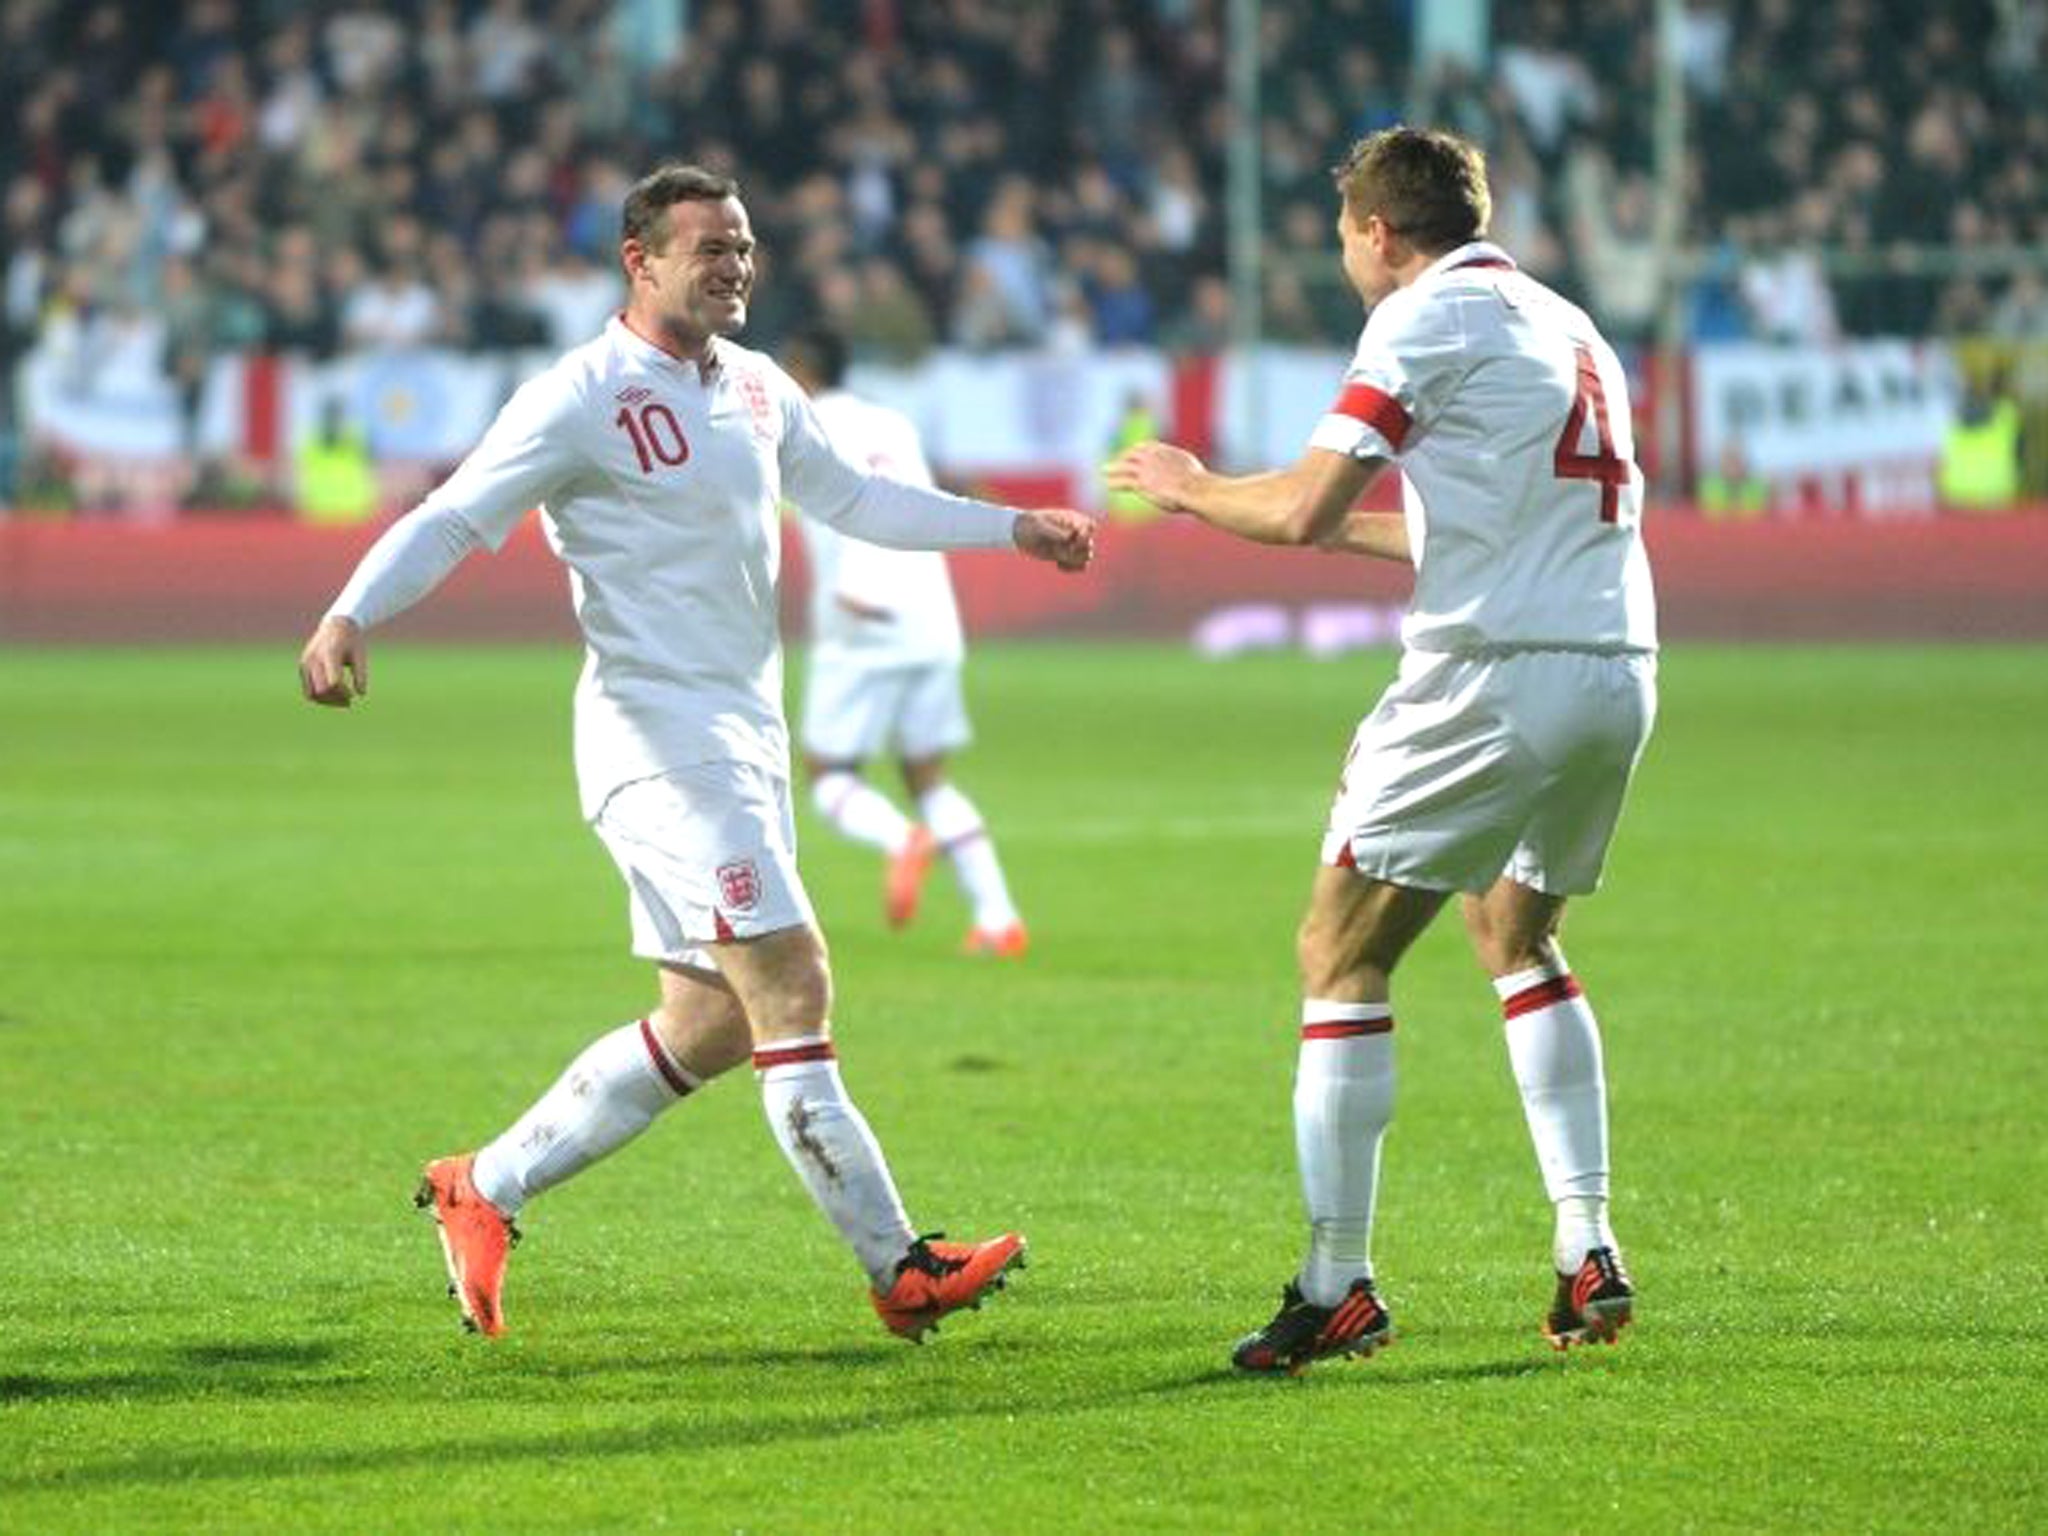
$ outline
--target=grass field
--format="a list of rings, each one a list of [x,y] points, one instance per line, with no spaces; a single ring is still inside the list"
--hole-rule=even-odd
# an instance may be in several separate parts
[[[1539,1341],[1549,1226],[1486,986],[1448,925],[1425,938],[1401,978],[1402,1105],[1389,1145],[1376,1258],[1403,1337],[1387,1355],[1281,1382],[1232,1378],[1227,1345],[1268,1313],[1300,1241],[1287,1106],[1296,1010],[1290,939],[1344,741],[1392,660],[1196,662],[1169,648],[985,648],[971,674],[983,744],[960,773],[994,820],[1037,945],[1021,966],[957,959],[962,910],[941,877],[923,924],[900,938],[881,929],[873,863],[806,823],[805,865],[835,948],[845,1069],[920,1223],[961,1233],[1019,1224],[1035,1247],[1021,1284],[920,1351],[879,1331],[850,1264],[780,1161],[745,1073],[690,1101],[618,1159],[534,1205],[506,1293],[515,1335],[492,1347],[457,1332],[429,1229],[406,1204],[418,1162],[500,1127],[593,1035],[645,1008],[614,875],[573,809],[565,651],[381,648],[369,707],[345,716],[296,704],[290,649],[0,654],[0,1530],[45,1532],[227,1529],[892,1531],[2041,1529],[2048,1524],[2048,941],[2048,650],[1674,650],[1665,658],[1663,719],[1601,895],[1574,916],[1569,947],[1606,1026],[1622,1233],[1643,1299],[1620,1348],[1555,1357]]]

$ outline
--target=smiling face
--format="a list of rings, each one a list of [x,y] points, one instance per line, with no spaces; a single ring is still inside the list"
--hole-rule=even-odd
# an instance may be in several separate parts
[[[671,204],[656,227],[666,232],[659,242],[627,237],[620,252],[630,285],[628,317],[640,329],[651,331],[671,350],[687,356],[699,355],[710,337],[738,332],[746,323],[748,302],[755,275],[755,242],[745,207],[736,196],[719,199],[691,198]]]

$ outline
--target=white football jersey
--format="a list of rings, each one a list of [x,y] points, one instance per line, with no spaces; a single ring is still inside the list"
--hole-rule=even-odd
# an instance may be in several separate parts
[[[1402,640],[1416,650],[1462,652],[1494,647],[1553,647],[1648,652],[1656,649],[1654,593],[1641,535],[1643,481],[1635,462],[1626,380],[1618,359],[1583,311],[1520,271],[1499,247],[1477,241],[1448,253],[1372,309],[1338,400],[1312,434],[1311,445],[1361,457],[1392,458],[1404,474],[1404,510],[1418,574]]]
[[[1010,547],[1013,514],[1006,509],[882,480],[837,455],[802,390],[766,356],[720,339],[709,374],[646,341],[614,317],[600,336],[570,352],[513,394],[474,451],[421,507],[456,512],[493,550],[501,546],[529,508],[540,506],[548,541],[566,565],[587,652],[575,704],[575,756],[584,813],[593,817],[616,786],[693,763],[732,758],[788,773],[777,606],[782,500],[869,538],[926,547]]]
[[[811,569],[810,630],[815,658],[885,667],[957,660],[963,653],[962,629],[944,555],[936,551],[890,549],[842,534],[808,515],[801,523]],[[890,479],[928,487],[934,483],[913,423],[900,413],[839,389],[820,393],[811,401],[818,419],[841,457]],[[842,603],[843,598],[888,616],[864,616]]]

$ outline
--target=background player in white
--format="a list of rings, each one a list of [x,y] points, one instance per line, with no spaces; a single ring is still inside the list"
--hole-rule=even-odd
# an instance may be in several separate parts
[[[971,1245],[922,1240],[910,1225],[879,1147],[841,1082],[828,1023],[832,987],[824,946],[796,868],[776,603],[781,499],[875,541],[909,546],[1008,547],[1079,570],[1093,551],[1089,520],[1069,511],[1017,512],[883,479],[837,456],[800,389],[768,359],[724,339],[744,325],[755,269],[754,236],[734,182],[694,167],[665,166],[638,182],[624,201],[621,258],[630,289],[625,313],[517,392],[455,474],[375,543],[302,652],[301,686],[311,701],[344,707],[368,687],[365,629],[413,604],[476,547],[498,548],[532,506],[568,570],[587,657],[575,699],[575,751],[582,806],[628,884],[635,952],[657,962],[661,1001],[647,1017],[597,1038],[521,1118],[477,1153],[430,1162],[418,1199],[435,1214],[463,1318],[488,1335],[503,1331],[501,1282],[523,1203],[637,1136],[662,1110],[751,1055],[772,1129],[793,1168],[869,1274],[875,1308],[889,1329],[912,1338],[996,1285],[1024,1251],[1015,1233]]]
[[[801,520],[811,571],[809,659],[800,731],[815,807],[838,832],[886,852],[884,908],[892,927],[911,921],[935,850],[944,850],[973,912],[963,949],[970,954],[1018,957],[1027,950],[1028,936],[1010,894],[995,845],[976,805],[948,778],[946,757],[972,738],[961,686],[964,638],[944,555],[936,551],[893,550],[847,536],[816,518]],[[841,455],[880,474],[922,486],[934,483],[914,426],[905,416],[844,389],[848,350],[841,335],[827,326],[811,325],[787,338],[780,353],[784,368],[810,395],[818,420]],[[921,821],[913,821],[861,776],[868,759],[893,753]]]
[[[1584,313],[1523,273],[1485,235],[1490,208],[1481,153],[1450,134],[1395,128],[1361,139],[1337,173],[1344,271],[1371,311],[1341,393],[1293,467],[1261,475],[1221,477],[1167,444],[1139,444],[1112,467],[1111,482],[1258,542],[1327,546],[1415,562],[1416,578],[1398,677],[1356,731],[1298,943],[1304,998],[1294,1107],[1297,1147],[1311,1230],[1308,1255],[1270,1324],[1240,1342],[1233,1359],[1248,1371],[1297,1370],[1323,1355],[1369,1353],[1391,1333],[1374,1286],[1369,1251],[1380,1144],[1393,1104],[1391,971],[1451,893],[1460,892],[1469,937],[1503,1004],[1509,1053],[1554,1215],[1556,1290],[1543,1330],[1556,1346],[1613,1336],[1632,1314],[1633,1293],[1607,1220],[1608,1146],[1601,1044],[1594,1016],[1556,940],[1567,896],[1595,889],[1628,783],[1655,715],[1654,601],[1640,533],[1641,493],[1622,368]],[[1404,513],[1353,513],[1358,494],[1392,460],[1404,471]]]

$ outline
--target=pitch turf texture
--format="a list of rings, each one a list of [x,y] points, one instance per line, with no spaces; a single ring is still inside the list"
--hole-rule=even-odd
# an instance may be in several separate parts
[[[917,929],[883,932],[874,862],[805,821],[804,862],[834,943],[844,1066],[920,1224],[966,1235],[1015,1223],[1034,1245],[1022,1281],[918,1350],[882,1334],[847,1258],[782,1164],[745,1071],[689,1102],[616,1160],[535,1204],[507,1289],[513,1336],[493,1346],[458,1332],[430,1229],[407,1204],[418,1164],[505,1124],[589,1037],[645,1008],[615,876],[575,814],[567,751],[572,654],[381,646],[369,705],[343,716],[296,703],[290,648],[0,655],[0,1527],[10,1531],[287,1530],[1466,1530],[2037,1529],[2048,1519],[2048,1167],[2041,1150],[2048,973],[2048,650],[1675,649],[1664,662],[1664,715],[1601,895],[1578,910],[1566,937],[1607,1031],[1620,1224],[1642,1297],[1619,1348],[1554,1356],[1535,1331],[1549,1293],[1546,1214],[1487,987],[1449,923],[1420,943],[1397,987],[1402,1096],[1386,1165],[1377,1258],[1401,1336],[1390,1353],[1285,1380],[1234,1379],[1229,1344],[1269,1314],[1301,1239],[1287,1110],[1297,1007],[1290,942],[1346,736],[1392,659],[1195,661],[1170,648],[984,647],[970,673],[982,741],[960,773],[995,823],[1036,943],[1023,965],[957,958],[963,915],[942,871]]]

